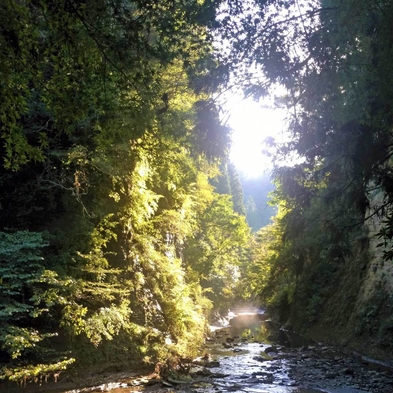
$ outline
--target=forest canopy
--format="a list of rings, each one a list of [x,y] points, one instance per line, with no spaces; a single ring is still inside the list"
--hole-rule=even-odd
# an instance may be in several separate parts
[[[203,340],[210,309],[223,307],[233,298],[239,269],[245,258],[249,229],[244,216],[235,212],[231,196],[217,193],[211,183],[219,174],[219,165],[226,165],[231,131],[220,123],[219,110],[211,96],[223,77],[213,45],[213,31],[218,3],[207,1],[174,2],[170,1],[19,1],[7,0],[0,3],[1,144],[0,195],[0,348],[1,378],[19,381],[37,380],[57,373],[76,361],[79,367],[111,363],[151,364],[170,355],[185,356],[196,352]]]
[[[323,0],[319,1],[257,1],[240,6],[242,17],[232,17],[229,10],[221,22],[222,41],[232,42],[224,56],[232,67],[232,74],[247,87],[246,92],[257,98],[264,95],[277,83],[284,87],[287,93],[277,99],[277,104],[288,109],[288,130],[290,142],[279,144],[270,139],[268,147],[276,164],[274,175],[276,186],[272,202],[279,207],[272,225],[264,229],[253,239],[249,279],[254,288],[279,316],[283,322],[297,322],[297,328],[309,327],[318,322],[323,314],[336,330],[339,323],[359,335],[364,334],[374,337],[377,346],[390,349],[392,320],[387,310],[392,306],[388,270],[383,270],[385,261],[390,264],[393,256],[392,247],[392,125],[392,34],[393,3],[389,1],[360,1]],[[380,273],[369,298],[357,303],[360,287],[372,262],[374,271]],[[344,295],[346,300],[344,305],[339,297]],[[334,300],[337,309],[330,308]]]
[[[0,350],[1,378],[18,381],[37,380],[61,371],[75,362],[86,367],[110,362],[148,364],[167,357],[195,354],[204,338],[211,309],[225,309],[237,298],[259,295],[282,312],[301,302],[305,323],[314,322],[347,257],[354,253],[354,244],[367,237],[365,220],[378,217],[382,222],[379,233],[386,261],[392,259],[393,218],[391,157],[392,153],[392,2],[388,0],[255,1],[221,0],[152,1],[126,0],[5,0],[0,3],[0,158]],[[280,145],[271,140],[269,146],[276,164],[274,202],[279,211],[273,223],[251,238],[239,178],[228,161],[230,130],[221,120],[219,97],[231,89],[257,100],[269,94],[277,83],[287,91],[276,103],[288,109],[291,141]],[[283,165],[289,155],[300,158],[292,167]]]

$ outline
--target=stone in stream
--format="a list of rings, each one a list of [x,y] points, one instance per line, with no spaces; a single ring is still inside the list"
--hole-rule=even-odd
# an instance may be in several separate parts
[[[261,380],[262,383],[267,384],[272,384],[274,380],[274,377],[272,376],[268,377],[264,378],[266,379]]]
[[[354,375],[355,371],[351,368],[347,368],[343,370],[343,373],[346,375]]]
[[[273,373],[269,372],[259,371],[257,372],[253,372],[251,375],[254,377],[258,376],[269,377],[273,378]]]
[[[209,361],[211,362],[207,362],[205,365],[206,368],[211,368],[220,367],[220,363],[217,361]]]
[[[278,353],[278,348],[274,346],[269,347],[265,348],[264,352],[267,354],[274,353],[274,354]]]
[[[246,379],[245,380],[244,382],[251,384],[258,384],[262,382],[264,383],[265,382],[260,379],[256,377],[251,377],[250,379],[250,377]]]
[[[248,379],[249,377],[249,375],[247,374],[243,374],[239,376],[238,379]]]
[[[262,356],[255,356],[254,355],[253,360],[255,360],[259,362],[264,362],[270,360],[270,359],[263,358]]]
[[[209,370],[205,368],[201,370],[198,370],[194,373],[191,374],[192,377],[196,376],[200,376],[209,377],[214,374]]]

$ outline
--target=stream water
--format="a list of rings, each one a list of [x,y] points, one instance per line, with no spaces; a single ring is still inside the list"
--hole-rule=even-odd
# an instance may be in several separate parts
[[[334,393],[393,392],[393,378],[392,369],[388,365],[375,363],[347,355],[335,348],[312,342],[297,334],[279,329],[279,326],[268,320],[264,314],[257,313],[239,315],[231,320],[231,324],[227,328],[216,330],[212,340],[207,346],[208,352],[215,358],[219,359],[219,372],[226,375],[224,388],[220,384],[221,390],[239,391],[261,393],[312,393],[323,392]],[[193,391],[213,392],[218,390],[206,389]]]
[[[113,375],[111,381],[92,387],[67,390],[56,389],[57,392],[78,393],[98,391],[110,391],[114,393],[128,393],[137,391],[163,393],[185,392],[200,393],[238,392],[259,393],[381,393],[393,393],[393,368],[386,364],[375,362],[360,356],[355,356],[338,349],[311,342],[299,335],[281,330],[261,312],[240,314],[231,319],[229,326],[214,329],[198,362],[190,364],[190,373],[185,380],[178,377],[159,379],[147,376]]]

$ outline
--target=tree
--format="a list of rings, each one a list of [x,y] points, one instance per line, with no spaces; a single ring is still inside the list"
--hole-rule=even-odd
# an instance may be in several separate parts
[[[49,245],[44,239],[44,234],[35,232],[20,231],[13,233],[0,232],[0,266],[1,272],[0,313],[1,326],[0,337],[0,347],[2,352],[7,357],[1,361],[7,364],[1,371],[0,378],[7,378],[11,380],[25,382],[29,379],[42,378],[42,375],[61,370],[75,361],[75,359],[55,352],[51,347],[51,338],[56,337],[57,333],[50,329],[41,327],[43,321],[50,321],[49,315],[60,305],[64,304],[64,295],[71,282],[61,281],[55,272],[46,268],[47,264],[41,256],[41,249]],[[22,364],[28,359],[35,359],[35,364],[26,366]]]
[[[335,279],[339,280],[345,262],[349,262],[351,254],[355,255],[356,239],[366,237],[362,224],[371,217],[386,217],[380,234],[382,246],[388,246],[391,238],[391,168],[392,125],[391,110],[392,92],[388,77],[391,64],[391,1],[376,2],[367,0],[355,3],[334,1],[316,2],[254,2],[254,13],[246,6],[239,5],[243,18],[226,18],[232,10],[225,10],[221,26],[224,39],[233,43],[226,54],[234,75],[239,75],[244,67],[255,71],[255,76],[249,73],[244,81],[238,76],[246,94],[263,95],[265,89],[278,83],[287,89],[287,95],[281,98],[280,104],[288,107],[291,114],[289,129],[292,140],[277,147],[275,177],[277,184],[276,201],[280,206],[277,224],[283,245],[276,257],[267,257],[271,264],[267,285],[272,293],[286,286],[278,278],[285,278],[288,286],[281,309],[291,306],[293,313],[306,323],[314,323],[333,290]],[[289,157],[297,159],[295,165],[285,167],[284,163]],[[393,253],[389,249],[384,257],[390,259]],[[230,33],[225,29],[231,24]]]
[[[232,196],[234,205],[234,210],[241,215],[245,216],[246,212],[244,205],[244,199],[242,187],[235,166],[231,162],[228,166],[229,182],[230,180],[231,192]]]
[[[187,241],[184,253],[185,262],[196,274],[196,278],[205,290],[209,290],[208,296],[214,303],[216,307],[227,308],[236,293],[236,287],[240,277],[240,266],[247,261],[247,246],[249,238],[249,229],[244,217],[234,212],[232,203],[229,196],[215,194],[210,202],[206,205],[200,215],[198,229]]]
[[[4,359],[2,379],[33,379],[61,370],[74,359],[84,366],[108,361],[150,363],[176,352],[180,355],[193,354],[202,340],[211,303],[196,276],[197,272],[184,258],[186,243],[202,230],[200,217],[217,197],[208,185],[208,180],[217,174],[217,165],[227,157],[230,130],[220,123],[218,108],[210,96],[226,73],[214,53],[212,31],[219,2],[125,1],[102,1],[18,2],[10,0],[0,5],[0,47],[1,95],[0,124],[2,141],[0,154],[4,161],[0,168],[0,218],[5,250],[3,264],[5,288],[0,306],[14,308],[12,314],[4,315],[0,357]],[[246,224],[235,216],[228,200],[228,206],[220,209],[240,227]],[[219,256],[222,270],[227,253],[235,253],[228,245]],[[47,363],[39,363],[52,343],[57,350],[46,357]],[[21,277],[12,284],[6,275]],[[62,357],[64,350],[72,354],[65,361]],[[48,232],[45,243],[40,236],[44,231]],[[174,345],[164,345],[169,335]],[[20,247],[18,253],[11,255],[10,250]]]
[[[247,217],[247,221],[251,228],[256,232],[263,227],[268,225],[271,223],[271,219],[277,212],[277,207],[270,204],[270,195],[274,190],[274,186],[271,179],[271,175],[269,174],[254,178],[240,178],[246,202],[245,205]]]

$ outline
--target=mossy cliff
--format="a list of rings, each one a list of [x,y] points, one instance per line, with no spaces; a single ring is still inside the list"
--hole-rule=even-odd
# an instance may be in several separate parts
[[[360,233],[351,241],[351,253],[339,264],[328,263],[321,260],[305,269],[293,294],[293,300],[288,309],[277,312],[277,308],[273,308],[273,312],[288,327],[304,333],[312,339],[330,342],[382,360],[393,361],[393,262],[384,260],[385,248],[380,246],[381,241],[377,235],[381,229],[382,219],[374,217],[365,223]]]

